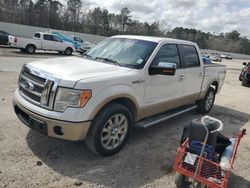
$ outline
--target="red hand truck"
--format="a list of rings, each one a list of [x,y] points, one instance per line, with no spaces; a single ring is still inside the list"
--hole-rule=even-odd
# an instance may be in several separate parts
[[[221,188],[227,188],[228,184],[228,179],[234,162],[238,147],[240,143],[241,139],[246,133],[246,129],[241,130],[235,139],[235,143],[233,148],[233,152],[230,161],[230,168],[226,169],[221,168],[219,162],[215,162],[204,157],[203,153],[208,137],[209,133],[208,129],[204,126],[207,132],[203,147],[199,156],[198,155],[190,154],[187,150],[189,146],[189,139],[187,138],[185,142],[177,149],[177,153],[173,168],[177,172],[175,182],[177,188],[189,187],[191,185],[194,187],[198,187]],[[216,130],[211,132],[221,131],[223,128],[223,123],[219,120],[214,118],[212,119],[220,123],[220,127]],[[194,157],[193,164],[187,163],[186,160],[187,157],[191,157],[190,156]],[[190,184],[190,179],[192,180]],[[204,116],[207,117],[209,116]],[[208,117],[211,118],[213,117]]]

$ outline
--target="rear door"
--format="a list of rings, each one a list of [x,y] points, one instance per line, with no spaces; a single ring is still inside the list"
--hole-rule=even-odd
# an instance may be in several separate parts
[[[180,46],[182,60],[184,68],[184,80],[182,93],[183,97],[187,99],[191,102],[193,102],[197,100],[199,96],[201,89],[202,82],[203,78],[203,69],[202,62],[200,62],[200,60],[197,49],[194,45],[185,45],[183,44],[178,46]]]

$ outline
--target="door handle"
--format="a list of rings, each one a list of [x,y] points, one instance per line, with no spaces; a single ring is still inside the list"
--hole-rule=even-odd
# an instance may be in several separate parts
[[[202,76],[204,74],[201,72],[200,71],[199,76]]]

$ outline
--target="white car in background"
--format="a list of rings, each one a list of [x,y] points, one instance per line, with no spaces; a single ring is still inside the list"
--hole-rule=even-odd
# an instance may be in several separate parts
[[[97,45],[94,43],[88,42],[83,40],[79,37],[72,35],[68,34],[67,32],[55,31],[51,30],[50,33],[55,35],[59,37],[65,42],[71,43],[75,47],[76,51],[77,52],[82,53],[80,54],[84,53],[93,47]]]
[[[33,38],[24,38],[12,36],[9,36],[9,44],[11,47],[18,48],[23,52],[25,53],[32,54],[37,50],[52,51],[56,51],[60,53],[60,54],[71,55],[75,50],[75,48],[73,44],[64,41],[59,37],[53,34],[40,32],[36,32]]]
[[[76,51],[80,51],[78,52],[83,53],[87,51],[97,45],[94,43],[90,43],[92,42],[85,41],[80,38],[76,36],[71,36],[70,38],[79,44],[80,46],[79,50]]]
[[[221,62],[222,58],[221,57],[218,53],[211,53],[211,55],[209,57],[210,60],[215,61]]]
[[[232,59],[231,55],[227,53],[228,54],[223,53],[222,55],[221,53],[221,58],[230,59]]]

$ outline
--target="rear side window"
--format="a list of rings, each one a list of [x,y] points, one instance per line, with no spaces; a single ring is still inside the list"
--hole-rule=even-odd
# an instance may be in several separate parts
[[[157,67],[160,62],[175,63],[178,69],[179,67],[180,69],[180,59],[179,52],[177,46],[178,45],[172,44],[166,44],[161,47],[154,59],[152,65]]]
[[[40,38],[41,36],[41,34],[39,33],[35,33],[34,36],[36,38]]]
[[[44,34],[43,39],[44,37],[44,41],[45,40],[53,41],[53,35]]]
[[[195,67],[200,66],[200,63],[198,54],[195,47],[190,45],[180,45],[182,46],[182,50],[184,59],[184,66],[188,68],[189,67]]]

